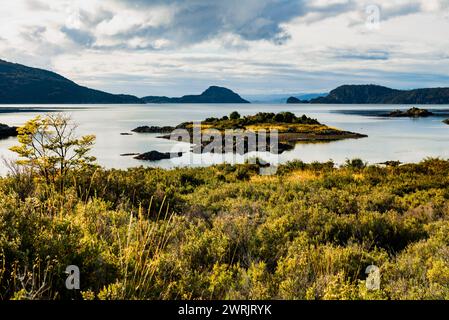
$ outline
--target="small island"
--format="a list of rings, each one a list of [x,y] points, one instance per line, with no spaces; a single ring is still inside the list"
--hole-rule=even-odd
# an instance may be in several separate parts
[[[151,161],[155,161],[173,158],[180,157],[182,156],[182,152],[174,153],[164,152],[164,153],[157,151],[153,150],[153,151],[148,152],[135,156],[134,159],[140,160]]]
[[[278,134],[278,139],[277,148],[272,150],[270,142],[267,142],[266,150],[275,153],[281,153],[293,149],[296,143],[328,142],[346,139],[354,139],[367,137],[366,135],[342,130],[330,127],[320,123],[315,119],[310,118],[305,115],[298,117],[294,114],[290,112],[270,113],[261,112],[254,115],[242,116],[234,110],[229,116],[225,116],[221,118],[208,118],[201,122],[201,132],[202,138],[201,145],[193,145],[192,151],[195,153],[201,153],[206,152],[205,147],[211,143],[210,133],[218,131],[221,135],[222,145],[226,145],[225,131],[231,130],[236,138],[240,137],[242,139],[232,139],[233,152],[244,153],[256,150],[249,150],[247,137],[248,133],[254,133],[257,139],[259,130],[265,130],[269,139],[269,133],[273,130],[277,130]],[[133,129],[132,132],[143,133],[167,133],[177,129],[186,129],[189,133],[190,139],[190,143],[194,144],[193,137],[193,132],[195,124],[192,122],[184,122],[175,127],[169,127],[143,126]],[[145,157],[143,155],[135,158],[140,159],[153,161],[160,157]],[[174,139],[169,133],[158,138],[170,139]],[[172,156],[169,154],[164,154],[163,159]],[[150,154],[154,155],[157,153],[153,152]],[[226,152],[223,147],[222,152]]]
[[[0,123],[0,139],[5,139],[9,137],[13,137],[18,135],[17,128],[18,127],[11,127],[5,124]]]
[[[407,110],[395,110],[387,114],[381,116],[394,117],[406,117],[415,118],[424,117],[428,117],[433,115],[434,114],[426,109],[422,109],[415,107],[414,107]]]
[[[444,121],[443,119],[443,123],[448,124],[449,126],[449,119],[445,119]]]
[[[172,132],[175,128],[176,127],[169,126],[165,126],[161,127],[157,126],[141,126],[132,130],[132,132],[141,133],[168,133]]]

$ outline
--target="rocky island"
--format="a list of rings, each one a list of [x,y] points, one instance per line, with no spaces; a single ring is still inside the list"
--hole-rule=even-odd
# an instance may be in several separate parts
[[[201,145],[195,145],[193,139],[193,132],[196,124],[192,122],[185,122],[175,127],[169,127],[173,129],[185,129],[189,133],[190,141],[193,144],[192,151],[196,153],[213,152],[217,150],[210,150],[205,148],[214,140],[213,136],[218,132],[221,137],[221,146],[232,146],[232,152],[236,152],[242,154],[254,151],[268,151],[274,153],[281,153],[285,151],[293,149],[296,143],[327,142],[346,139],[354,139],[368,137],[362,134],[345,131],[330,127],[320,123],[316,120],[303,115],[299,117],[290,112],[268,113],[263,112],[252,115],[242,117],[236,112],[232,112],[229,116],[225,116],[221,118],[208,118],[203,121],[200,128],[202,138]],[[260,130],[265,130],[268,139],[265,150],[254,150],[249,146],[248,137],[248,133],[254,133],[256,139],[259,139],[259,134]],[[166,133],[167,127],[144,127],[133,129],[134,132],[146,132],[155,133],[159,128],[161,133]],[[278,130],[278,142],[275,149],[270,142],[269,135],[272,130]],[[233,134],[232,141],[225,141],[230,138],[223,133],[231,130]],[[175,139],[169,134],[159,137],[166,139]],[[221,152],[228,152],[231,150],[226,150],[222,147]],[[163,157],[170,157],[170,154],[164,154]],[[152,157],[145,157],[153,161]]]
[[[168,126],[161,126],[163,127],[157,126],[141,126],[132,130],[133,132],[140,133],[169,133],[176,129],[174,128],[176,127]]]
[[[139,160],[154,161],[173,158],[182,156],[182,152],[174,153],[164,152],[164,153],[157,151],[153,150],[153,151],[148,152],[135,156],[134,158]]]
[[[5,124],[0,123],[0,139],[5,139],[9,137],[18,136],[17,127],[11,127]]]
[[[415,118],[424,117],[428,117],[433,115],[434,114],[426,109],[422,109],[414,107],[407,110],[395,110],[387,114],[381,116],[392,117],[406,117]]]

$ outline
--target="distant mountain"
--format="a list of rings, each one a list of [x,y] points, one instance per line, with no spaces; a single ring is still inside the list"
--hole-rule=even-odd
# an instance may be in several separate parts
[[[137,103],[143,103],[140,99],[134,96],[128,95],[116,95],[96,90],[81,86],[62,76],[53,72],[41,69],[33,68],[0,60],[0,104],[55,104],[59,103],[78,104],[99,104],[103,103],[108,104]]]
[[[151,96],[143,97],[142,100],[146,103],[248,103],[250,102],[242,98],[237,94],[231,90],[223,87],[212,86],[199,95],[186,95],[181,97],[175,98],[171,98],[164,96]]]
[[[432,88],[408,90],[398,90],[376,85],[343,85],[331,91],[327,96],[315,98],[308,101],[303,101],[304,103],[327,104],[449,104],[449,88]],[[295,103],[293,99],[286,103]]]
[[[245,95],[244,98],[252,103],[261,103],[280,104],[284,103],[288,97],[292,97],[296,98],[300,100],[309,100],[318,97],[327,95],[327,93],[292,93],[288,94],[255,94]]]
[[[304,103],[308,103],[308,101],[306,100],[301,100],[296,97],[295,97],[292,96],[287,99],[287,104],[295,104]]]

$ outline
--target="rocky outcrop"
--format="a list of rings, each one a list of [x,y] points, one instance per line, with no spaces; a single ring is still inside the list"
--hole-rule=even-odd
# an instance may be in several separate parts
[[[432,116],[434,114],[426,109],[422,109],[414,107],[407,110],[396,110],[391,112],[384,116],[391,117],[408,117],[415,118]]]
[[[134,129],[135,132],[161,132],[167,128],[170,133],[157,137],[166,139],[179,141],[179,136],[171,134],[174,129],[183,129],[187,130],[189,141],[192,145],[192,152],[197,154],[208,153],[234,153],[245,154],[254,151],[276,153],[281,153],[293,149],[296,143],[326,142],[347,139],[355,139],[367,137],[366,135],[341,130],[329,127],[320,123],[315,119],[303,115],[299,117],[290,112],[268,113],[262,112],[252,115],[240,116],[237,112],[233,112],[228,116],[220,118],[208,118],[202,122],[201,135],[201,144],[193,138],[194,122],[185,122],[173,127],[152,127],[144,126]],[[277,142],[273,141],[272,148],[269,133],[275,129],[278,136]],[[171,154],[158,154],[154,153],[146,156],[169,158]],[[259,135],[259,129],[264,129],[266,134]],[[210,135],[210,129],[214,129],[214,135]],[[259,144],[264,139],[265,143]]]
[[[133,132],[140,133],[169,133],[176,129],[174,128],[176,127],[166,126],[161,126],[163,127],[157,126],[141,126],[132,130]]]
[[[182,152],[175,153],[171,153],[167,152],[164,153],[157,151],[154,150],[149,152],[143,153],[135,157],[134,158],[138,160],[152,161],[156,161],[161,160],[173,158],[180,157],[182,156]]]
[[[18,136],[17,127],[9,127],[8,125],[0,123],[0,139],[4,139],[9,137]]]
[[[124,157],[133,156],[137,156],[141,154],[139,153],[122,153],[124,154],[120,154],[120,156]]]
[[[446,119],[442,121],[444,122],[444,123],[449,125],[449,119]]]

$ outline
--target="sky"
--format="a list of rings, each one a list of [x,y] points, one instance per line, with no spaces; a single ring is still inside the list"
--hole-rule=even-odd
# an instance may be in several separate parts
[[[243,95],[326,92],[342,84],[377,84],[402,89],[443,86],[449,86],[449,0],[225,0],[50,0],[0,0],[0,59],[54,71],[82,85],[114,93],[125,93],[139,96],[152,95],[176,96],[200,93],[210,85],[225,86]]]

